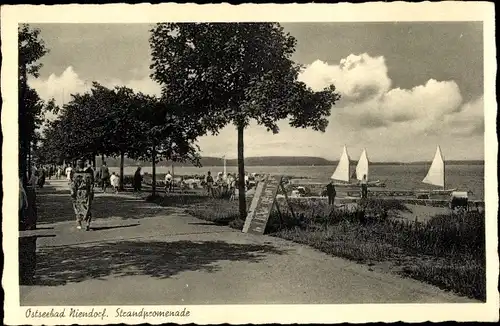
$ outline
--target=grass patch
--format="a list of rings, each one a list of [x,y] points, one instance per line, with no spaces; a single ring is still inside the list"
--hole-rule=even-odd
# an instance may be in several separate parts
[[[424,223],[399,219],[399,213],[411,211],[398,200],[367,199],[359,202],[356,208],[333,209],[322,201],[292,201],[293,216],[284,201],[278,201],[280,215],[276,209],[272,211],[264,233],[310,246],[326,253],[366,264],[389,266],[389,270],[439,287],[475,299],[486,301],[485,250],[485,212],[466,212],[457,214],[437,215]],[[229,201],[221,199],[210,199],[205,196],[172,199],[168,196],[162,201],[163,205],[184,205],[186,212],[198,218],[241,230],[244,223],[239,217],[237,201]],[[247,199],[247,206],[251,204],[251,199]]]
[[[233,205],[228,206],[226,200],[218,199],[207,199],[204,203],[194,208],[187,208],[186,213],[204,220],[210,221],[216,224],[223,225],[232,225],[237,226],[235,221],[239,220],[239,215],[238,208]]]

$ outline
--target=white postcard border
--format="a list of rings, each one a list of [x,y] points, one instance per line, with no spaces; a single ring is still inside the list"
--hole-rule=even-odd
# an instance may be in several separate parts
[[[497,288],[499,266],[497,248],[497,220],[498,204],[497,181],[497,157],[498,145],[495,126],[497,108],[495,92],[496,62],[494,4],[483,2],[446,2],[406,3],[402,2],[353,4],[261,5],[249,4],[236,6],[225,4],[214,5],[174,4],[151,5],[147,4],[133,5],[117,4],[105,5],[3,6],[1,11],[2,55],[2,94],[3,98],[2,129],[4,139],[2,153],[4,198],[2,207],[3,219],[4,276],[2,282],[5,293],[5,324],[55,324],[150,323],[154,324],[167,322],[208,324],[219,323],[283,323],[388,322],[403,321],[408,322],[437,321],[498,321],[499,298]],[[338,305],[214,305],[185,306],[190,310],[190,316],[175,319],[143,318],[116,319],[112,312],[107,319],[29,319],[24,316],[28,307],[19,307],[18,265],[17,261],[18,241],[17,208],[18,203],[17,156],[18,141],[17,112],[17,24],[22,22],[39,23],[112,23],[131,23],[165,21],[246,21],[313,22],[338,21],[348,22],[365,21],[394,21],[396,17],[398,21],[484,21],[485,143],[485,183],[487,259],[487,304],[390,304]],[[148,310],[183,309],[184,306],[128,306],[120,308],[140,310],[144,308]],[[111,312],[119,306],[105,306]],[[52,307],[59,310],[64,307]],[[76,307],[83,309],[90,307]]]

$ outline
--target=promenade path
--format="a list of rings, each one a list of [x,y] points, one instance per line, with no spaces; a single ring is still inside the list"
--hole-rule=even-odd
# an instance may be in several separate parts
[[[52,180],[38,193],[39,209],[37,251],[37,267],[33,285],[21,286],[20,293],[21,305],[105,305],[240,304],[289,303],[301,304],[316,303],[406,303],[471,302],[471,300],[448,293],[429,285],[380,271],[370,271],[369,267],[327,255],[311,248],[273,237],[249,235],[227,227],[216,226],[188,215],[178,208],[158,207],[130,194],[96,194],[93,209],[95,219],[89,232],[76,229],[68,190],[65,181]]]

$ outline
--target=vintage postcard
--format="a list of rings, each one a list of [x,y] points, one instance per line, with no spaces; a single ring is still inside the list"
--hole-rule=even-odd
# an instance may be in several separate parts
[[[3,177],[4,323],[48,325],[138,323],[221,324],[462,321],[499,321],[497,229],[498,195],[497,191],[496,66],[494,3],[445,1],[440,3],[288,4],[214,4],[1,6]]]

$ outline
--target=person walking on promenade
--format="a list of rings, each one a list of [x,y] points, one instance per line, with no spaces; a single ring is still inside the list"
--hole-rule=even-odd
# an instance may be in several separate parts
[[[334,201],[336,196],[336,190],[332,179],[329,184],[326,186],[326,190],[328,198],[328,201],[329,205],[334,205]]]
[[[142,187],[142,182],[141,167],[137,167],[136,171],[134,175],[133,182],[133,189],[134,193],[136,192],[140,192]]]
[[[366,176],[366,174],[364,174],[362,179],[361,182],[361,198],[367,198],[368,188],[367,186],[368,184]]]
[[[214,184],[214,180],[212,176],[210,171],[207,172],[206,181],[205,179],[206,183],[207,191],[208,196],[214,197],[214,190],[213,188]]]
[[[53,166],[51,165],[49,165],[47,169],[48,170],[47,173],[48,171],[47,176],[50,181],[53,174]]]
[[[19,221],[20,225],[25,225],[26,223],[25,219],[28,206],[28,198],[21,179],[19,179],[19,201],[20,199],[19,206]]]
[[[68,182],[69,185],[71,182],[71,180],[72,168],[70,164],[68,164],[65,170],[66,179]]]
[[[169,170],[165,176],[165,192],[171,192],[173,187],[172,188],[173,184],[172,176],[170,172]]]
[[[116,193],[118,193],[119,185],[119,179],[118,175],[115,174],[115,172],[112,172],[110,179],[110,181],[111,185],[115,192]]]
[[[36,187],[38,183],[38,172],[34,166],[32,169],[31,176],[28,183],[29,183],[29,186],[34,190],[36,190]]]
[[[106,163],[104,161],[100,169],[101,186],[103,193],[106,193],[106,189],[109,184],[110,173]]]
[[[94,172],[94,186],[97,187],[101,185],[100,170],[100,168],[96,168]]]
[[[83,160],[79,159],[71,177],[71,196],[73,200],[73,206],[76,217],[77,229],[82,229],[82,222],[86,221],[86,230],[89,231],[92,216],[91,211],[92,202],[94,197],[94,177],[93,170],[89,167],[85,167]]]
[[[223,183],[223,174],[222,172],[218,172],[214,182],[215,191],[217,195],[217,197],[220,197],[223,193],[224,184]]]
[[[44,184],[45,186],[46,175],[47,173],[45,167],[41,166],[40,167],[38,170],[39,172],[38,184],[39,188],[43,188]]]

